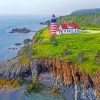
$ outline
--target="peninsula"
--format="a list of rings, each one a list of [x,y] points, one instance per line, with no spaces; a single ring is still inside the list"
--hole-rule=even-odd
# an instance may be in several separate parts
[[[25,41],[25,45],[18,53],[18,57],[16,57],[10,60],[2,62],[0,62],[0,74],[1,78],[18,80],[19,81],[15,83],[19,86],[18,82],[19,83],[23,81],[24,79],[24,83],[27,79],[27,81],[31,80],[31,81],[28,85],[27,91],[32,91],[37,90],[41,83],[43,85],[51,88],[53,94],[57,94],[57,93],[61,95],[66,99],[64,100],[74,100],[72,99],[79,100],[89,100],[93,100],[100,99],[100,67],[99,69],[100,63],[100,48],[99,50],[100,44],[100,31],[99,33],[100,26],[94,19],[95,27],[93,23],[89,26],[86,20],[83,24],[80,19],[83,18],[87,19],[91,16],[93,17],[94,15],[74,15],[66,16],[60,17],[56,19],[54,16],[51,20],[52,23],[48,26],[44,28],[43,28],[37,32],[36,33],[32,40],[26,40],[30,42],[26,42]],[[58,30],[56,22],[58,22],[59,26],[66,20],[67,22],[67,17],[69,20],[69,17],[72,18],[69,22],[71,23],[67,24],[69,23],[64,23],[65,25],[69,25],[69,28],[68,26],[64,27],[58,27],[61,28],[60,33],[61,34],[56,34],[55,30]],[[76,24],[72,24],[71,20],[72,20],[76,23],[78,23],[80,27],[75,27]],[[97,34],[94,30],[99,30]],[[77,32],[73,31],[77,28]],[[64,34],[64,29],[65,28],[66,32]],[[51,28],[55,26],[55,29]],[[72,30],[69,32],[68,34],[68,30]],[[94,31],[94,34],[90,32]],[[91,31],[86,31],[88,30],[92,30]]]

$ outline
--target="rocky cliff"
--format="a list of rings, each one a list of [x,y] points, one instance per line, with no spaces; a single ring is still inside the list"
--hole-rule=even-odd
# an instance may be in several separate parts
[[[20,77],[24,77],[30,75],[30,72],[29,65],[25,65],[20,62],[17,57],[15,58],[13,58],[13,59],[2,62],[0,62],[0,76],[1,78],[10,79],[14,78],[17,79]]]
[[[31,77],[30,79],[33,80],[37,79],[40,83],[51,87],[55,90],[53,90],[54,93],[57,89],[67,100],[74,100],[72,99],[77,98],[79,100],[96,100],[95,86],[96,87],[98,83],[94,78],[94,83],[93,81],[89,75],[85,72],[80,72],[78,69],[77,65],[73,62],[66,62],[59,59],[57,58],[51,57],[49,58],[39,58],[30,60],[30,64],[29,65],[25,65],[20,61],[17,59],[19,58],[15,58],[11,60],[9,60],[5,62],[0,62],[0,77],[3,78],[9,79],[13,78],[17,79]],[[100,76],[96,76],[97,79]],[[55,87],[57,88],[54,88]]]
[[[39,67],[38,72],[38,76],[40,73],[47,72],[54,76],[55,78],[56,76],[56,79],[62,82],[62,80],[65,84],[65,85],[69,86],[72,82],[75,84],[79,84],[77,83],[82,82],[82,85],[83,83],[85,87],[89,87],[92,86],[93,88],[93,82],[92,80],[87,73],[83,72],[80,72],[77,67],[77,65],[73,62],[67,62],[60,60],[56,58],[52,58],[53,57],[49,58],[42,58],[38,59],[37,63],[38,69]]]

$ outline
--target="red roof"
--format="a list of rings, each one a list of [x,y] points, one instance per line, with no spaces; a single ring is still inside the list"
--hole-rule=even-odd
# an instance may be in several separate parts
[[[68,28],[68,24],[64,22],[61,24],[62,29],[67,29]]]
[[[67,23],[64,21],[61,25],[62,29],[68,29],[70,27],[74,27],[72,28],[78,29],[79,27],[79,25],[75,23]]]
[[[79,28],[79,25],[75,23],[69,23],[68,26],[71,26],[75,28]]]

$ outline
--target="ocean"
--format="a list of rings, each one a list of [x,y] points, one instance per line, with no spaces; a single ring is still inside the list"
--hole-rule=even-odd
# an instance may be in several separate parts
[[[6,88],[1,90],[0,91],[0,100],[64,100],[64,98],[57,94],[58,95],[52,95],[51,90],[52,89],[46,88],[42,89],[42,90],[37,92],[33,92],[29,94],[26,94],[24,91],[26,90],[24,88],[26,87],[21,87],[21,88],[14,90],[10,90]]]
[[[22,42],[26,39],[32,39],[33,35],[34,37],[35,32],[25,33],[27,34],[21,33],[8,33],[14,28],[20,28],[25,27],[33,31],[37,31],[43,27],[45,27],[39,24],[41,23],[39,22],[44,21],[48,19],[48,17],[30,16],[0,16],[0,61],[2,61],[13,58],[13,57],[17,56],[18,52],[18,50],[24,45],[15,46],[16,43],[24,43]],[[8,48],[18,48],[14,50]]]
[[[41,26],[40,23],[41,22],[48,20],[48,17],[30,16],[0,16],[0,61],[4,61],[12,58],[17,56],[18,52],[18,50],[24,45],[19,46],[15,46],[16,43],[23,43],[24,39],[32,39],[32,37],[33,37],[35,33],[34,32],[26,33],[27,34],[21,33],[8,33],[14,28],[16,28],[25,27],[33,31],[37,31],[45,26]],[[42,90],[38,92],[27,95],[24,94],[24,92],[25,88],[23,87],[20,88],[16,90],[12,90],[14,91],[4,88],[6,89],[0,90],[0,100],[63,100],[60,95],[53,96],[51,93],[51,89],[47,88],[45,88]],[[8,48],[19,48],[16,50],[11,50]]]

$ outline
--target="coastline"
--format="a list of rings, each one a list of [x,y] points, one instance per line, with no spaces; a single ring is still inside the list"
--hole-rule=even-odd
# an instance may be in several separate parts
[[[22,43],[25,39],[32,38],[33,35],[34,37],[34,32],[33,32],[26,34],[20,33],[22,34],[13,33],[15,34],[10,34],[9,31],[14,28],[21,27],[27,27],[28,29],[36,31],[42,28],[44,26],[42,26],[38,23],[42,20],[41,19],[45,18],[42,16],[43,17],[37,16],[2,16],[1,18],[0,16],[0,20],[2,23],[0,25],[0,46],[1,50],[0,51],[0,61],[4,61],[12,58],[16,56],[17,56],[17,54],[18,50],[23,46],[21,45],[16,47],[15,44],[18,43]],[[16,50],[9,50],[9,48],[19,48]]]
[[[18,59],[19,58],[19,54],[18,56],[11,59],[3,62],[4,63],[6,63],[3,66],[6,64],[6,68],[9,69],[9,72],[11,68],[13,73],[17,73],[13,75],[12,73],[12,75],[10,74],[6,76],[4,75],[5,77],[9,79],[10,78],[14,78],[18,79],[19,75],[20,70],[21,71],[20,76],[21,74],[25,79],[29,79],[27,77],[27,73],[29,77],[31,75],[30,72],[31,70],[32,74],[32,75],[30,79],[31,80],[35,79],[37,77],[37,73],[38,73],[36,69],[36,68],[38,65],[39,64],[43,67],[45,66],[44,61],[50,61],[47,63],[51,63],[52,60],[54,64],[56,64],[55,60],[53,60],[57,58],[49,58],[45,57],[35,58],[31,59],[29,64],[28,65],[24,64],[23,65],[20,61],[22,60]],[[57,87],[57,85],[54,81],[58,78],[61,73],[59,72],[57,77],[53,75],[53,77],[50,73],[46,72],[47,73],[42,73],[40,75],[40,80],[42,76],[42,81],[40,81],[40,83],[48,87],[53,87],[54,84],[54,87]],[[75,84],[72,84],[71,87],[69,87],[65,85],[63,87],[63,80],[61,84],[60,82],[61,88],[60,86],[61,90],[60,89],[61,93],[60,94],[64,96],[66,99],[70,98],[70,100],[72,100],[73,99],[75,94],[73,92],[75,92],[75,88],[73,88]],[[81,88],[86,93],[84,94],[85,96],[87,92],[88,92],[94,95],[94,98],[96,98],[95,90],[93,88],[95,87],[91,87],[87,89],[82,85]],[[84,78],[83,78],[82,82],[83,80],[83,84],[85,79],[87,83],[85,84],[84,85],[88,84],[89,81],[89,84],[91,84],[88,79],[89,79],[89,77],[87,73],[83,73],[83,77],[86,77]],[[37,43],[35,42],[39,41],[35,39],[36,34],[35,34],[33,39],[33,43]],[[64,62],[65,61],[60,60],[62,61],[59,60],[57,63],[59,64],[56,66],[59,66],[60,62]],[[67,96],[71,94],[67,94],[72,92],[73,93],[73,96]],[[48,71],[44,68],[42,68],[43,70],[43,72]],[[54,89],[53,91],[56,92],[58,92]],[[14,67],[16,67],[12,69],[12,65]],[[63,91],[67,91],[64,93],[63,95]],[[41,73],[41,71],[41,66],[39,70],[40,70]],[[79,90],[80,88],[80,83],[79,85]],[[73,81],[71,80],[66,80],[69,81]],[[21,49],[22,49],[21,47],[20,51],[21,53]],[[81,89],[80,92],[78,93],[81,93]],[[46,76],[47,78],[47,79],[45,78]],[[10,66],[9,68],[7,67]],[[68,70],[67,71],[69,74]],[[52,73],[53,74],[56,72]],[[24,75],[25,73],[25,76],[22,75]],[[66,63],[68,63],[67,61]],[[48,66],[50,66],[49,64]],[[18,67],[19,65],[19,69]],[[6,70],[5,68],[4,70]],[[74,69],[73,71],[75,71]],[[88,98],[87,100],[89,100]],[[22,51],[23,53],[23,50]],[[76,78],[76,75],[75,76]],[[52,83],[53,82],[55,83]]]

